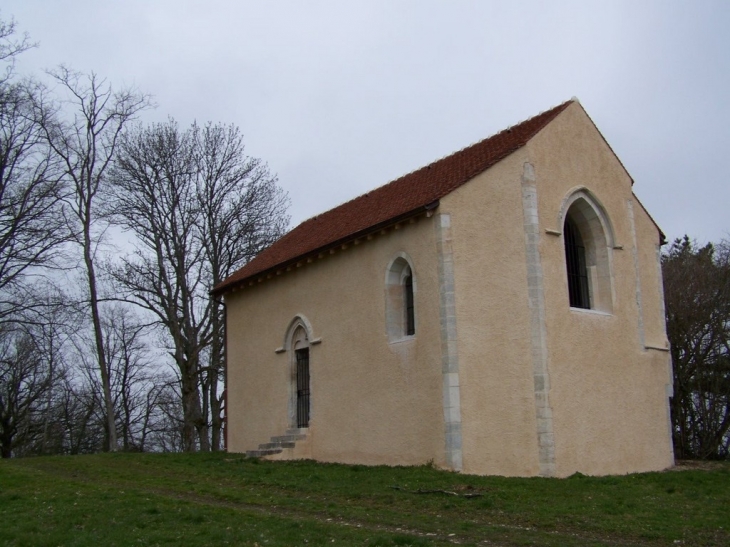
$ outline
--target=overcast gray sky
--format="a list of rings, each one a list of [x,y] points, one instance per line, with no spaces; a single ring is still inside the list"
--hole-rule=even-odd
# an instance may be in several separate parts
[[[24,54],[17,65],[21,71],[37,71],[64,63],[80,71],[96,71],[117,86],[132,84],[154,96],[158,108],[144,116],[145,122],[173,117],[185,126],[194,120],[234,123],[244,131],[248,153],[266,161],[292,199],[292,223],[296,223],[571,98],[577,96],[635,180],[634,190],[670,239],[686,233],[704,242],[730,236],[730,182],[726,165],[730,157],[730,2],[726,1],[468,1],[353,1],[115,0],[4,0],[0,18],[15,18],[21,31],[27,31],[40,47]]]

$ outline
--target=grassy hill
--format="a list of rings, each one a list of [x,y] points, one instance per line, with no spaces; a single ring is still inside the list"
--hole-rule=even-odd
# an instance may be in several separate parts
[[[716,464],[712,468],[596,478],[579,475],[566,479],[523,479],[461,475],[423,467],[371,467],[300,462],[269,462],[223,454],[109,454],[88,456],[32,458],[0,461],[0,546],[229,545],[261,546],[330,545],[396,546],[449,545],[644,546],[665,545],[730,546],[730,463]]]

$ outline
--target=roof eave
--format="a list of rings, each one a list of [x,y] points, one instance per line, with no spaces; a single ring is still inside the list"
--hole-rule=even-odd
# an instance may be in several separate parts
[[[211,296],[218,297],[235,290],[255,278],[260,278],[297,264],[302,261],[335,248],[415,217],[431,212],[439,206],[440,201],[436,200],[371,226],[319,247],[296,256],[273,266],[251,274],[243,278],[224,282],[213,288],[210,292]]]

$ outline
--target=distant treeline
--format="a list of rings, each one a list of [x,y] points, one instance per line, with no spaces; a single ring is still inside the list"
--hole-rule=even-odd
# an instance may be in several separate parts
[[[671,402],[674,448],[676,458],[730,459],[730,241],[724,240],[718,243],[701,246],[686,236],[673,242],[662,258],[667,326],[673,364],[674,392]]]

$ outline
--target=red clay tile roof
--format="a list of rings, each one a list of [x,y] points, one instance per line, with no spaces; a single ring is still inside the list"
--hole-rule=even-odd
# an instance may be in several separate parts
[[[213,289],[213,294],[222,294],[252,277],[296,262],[305,257],[348,241],[383,226],[436,206],[441,198],[525,145],[533,137],[574,101],[570,100],[519,124],[504,130],[486,139],[454,153],[301,223]]]

